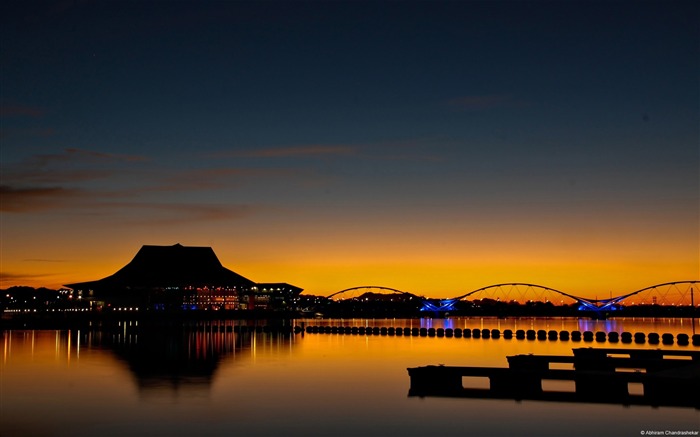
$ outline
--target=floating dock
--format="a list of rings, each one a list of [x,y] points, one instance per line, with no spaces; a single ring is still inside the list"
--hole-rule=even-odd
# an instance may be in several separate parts
[[[628,405],[675,406],[700,408],[700,352],[677,350],[643,349],[573,348],[573,356],[545,355],[519,355],[507,357],[509,368],[488,367],[428,366],[407,369],[410,377],[409,396],[435,396],[553,401],[564,402],[615,403]],[[570,390],[543,390],[543,381],[569,381]],[[484,388],[464,386],[463,380],[473,381],[481,378],[487,381]],[[571,366],[571,369],[551,368],[554,366]]]

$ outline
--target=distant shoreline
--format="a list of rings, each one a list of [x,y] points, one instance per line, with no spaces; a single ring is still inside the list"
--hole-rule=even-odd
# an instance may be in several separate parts
[[[334,320],[345,319],[385,319],[389,318],[408,319],[462,317],[527,318],[574,318],[593,319],[589,314],[537,314],[467,313],[433,314],[424,313],[386,314],[376,313],[332,314],[316,314],[297,311],[261,310],[230,311],[221,310],[219,311],[121,312],[100,312],[96,311],[63,313],[41,311],[21,313],[3,313],[0,325],[0,331],[8,330],[59,329],[109,329],[126,322],[183,323],[197,321],[248,321],[255,325],[260,321],[269,321],[273,324],[281,323],[285,320],[322,318]],[[691,319],[700,318],[688,311],[676,311],[651,314],[647,312],[625,311],[608,317],[608,319],[639,317],[646,317],[654,319],[669,318],[684,318]]]
[[[139,321],[184,322],[190,321],[223,320],[283,320],[305,318],[312,318],[314,315],[305,315],[299,312],[256,310],[249,311],[220,311],[156,312],[140,312],[122,313],[112,312],[58,313],[43,312],[31,313],[3,313],[0,325],[0,330],[21,329],[70,329],[111,327],[116,325],[120,322]]]

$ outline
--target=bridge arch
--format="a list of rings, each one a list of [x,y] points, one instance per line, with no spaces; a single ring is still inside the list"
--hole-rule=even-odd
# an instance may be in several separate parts
[[[387,292],[386,294],[393,294],[421,299],[423,297],[408,292],[389,287],[373,285],[365,285],[361,286],[357,286],[337,291],[325,297],[330,300],[338,300],[338,296],[344,295],[348,295],[347,299],[348,298],[358,297],[351,294],[358,291],[367,290],[372,290],[374,289],[382,291]]]
[[[549,292],[564,296],[578,302],[581,298],[564,292],[559,290],[541,285],[521,282],[510,282],[508,283],[502,283],[489,285],[469,292],[451,299],[450,300],[455,301],[462,300],[467,297],[471,296],[475,294],[490,290],[502,289],[505,287],[509,287],[508,293],[519,287],[524,287],[526,291],[515,290],[519,292],[521,298],[525,293],[531,290],[535,292],[536,296],[542,296],[544,292]]]
[[[694,297],[693,285],[700,284],[700,280],[689,280],[687,281],[676,281],[657,284],[650,286],[622,295],[605,299],[594,299],[584,298],[549,287],[529,283],[517,282],[494,284],[477,289],[451,299],[430,302],[423,307],[432,311],[444,311],[453,309],[456,303],[468,297],[492,290],[502,290],[508,288],[503,297],[510,298],[508,294],[513,292],[523,298],[526,292],[534,292],[535,296],[540,298],[547,293],[552,293],[577,302],[580,310],[602,313],[619,309],[622,301],[639,296],[639,300],[630,304],[645,305],[695,306],[700,304],[700,293],[697,300]],[[658,291],[658,294],[650,298],[640,298],[648,291]],[[524,292],[518,288],[525,288]]]
[[[654,304],[666,305],[693,306],[700,305],[700,292],[696,298],[694,295],[693,285],[700,284],[700,280],[687,280],[683,281],[676,281],[657,284],[640,289],[608,300],[617,303],[638,297],[637,301],[630,301],[631,304],[644,305],[656,305]],[[645,292],[656,291],[660,294],[656,296],[644,296]],[[680,285],[686,285],[685,289],[681,288]],[[661,300],[656,299],[661,296]]]
[[[619,309],[622,301],[638,296],[642,297],[646,292],[659,291],[660,301],[655,298],[634,302],[630,301],[632,305],[646,305],[650,304],[673,305],[687,305],[700,306],[700,293],[694,298],[693,286],[700,284],[700,280],[690,280],[686,281],[676,281],[657,284],[618,296],[607,299],[592,299],[580,297],[563,291],[542,285],[523,282],[510,282],[488,285],[448,299],[437,299],[427,298],[394,288],[375,285],[366,285],[347,288],[328,295],[327,299],[337,301],[347,300],[360,297],[352,294],[364,290],[377,290],[386,295],[395,295],[417,299],[422,302],[421,311],[444,312],[455,310],[457,303],[471,296],[476,297],[482,293],[491,298],[496,297],[495,301],[504,298],[506,302],[516,301],[521,304],[527,302],[550,302],[556,304],[556,302],[571,304],[577,303],[579,310],[592,311],[601,314],[605,312]],[[496,294],[501,292],[501,297]]]
[[[422,309],[423,311],[442,312],[446,312],[455,310],[459,302],[471,296],[475,296],[484,293],[486,297],[500,302],[503,297],[505,302],[517,302],[521,304],[534,301],[541,302],[554,302],[558,300],[563,304],[562,296],[566,298],[569,304],[577,303],[583,304],[582,299],[568,293],[548,287],[531,283],[517,282],[504,283],[494,284],[479,288],[458,296],[448,299],[425,299]],[[551,294],[551,298],[547,296]]]

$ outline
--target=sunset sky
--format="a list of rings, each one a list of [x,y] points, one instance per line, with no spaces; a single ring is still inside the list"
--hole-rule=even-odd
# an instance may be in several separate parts
[[[226,267],[257,282],[287,282],[321,295],[359,285],[380,285],[434,297],[451,297],[497,282],[531,282],[586,297],[629,292],[661,282],[698,279],[700,270],[700,6],[695,2],[642,1],[336,2],[12,1],[0,5],[1,289],[15,285],[53,286],[107,277],[130,261],[143,244],[211,246]]]

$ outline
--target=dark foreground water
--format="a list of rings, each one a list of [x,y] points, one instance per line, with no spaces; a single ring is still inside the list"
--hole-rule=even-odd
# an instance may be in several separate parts
[[[409,379],[406,368],[434,364],[507,367],[506,356],[525,353],[569,355],[574,347],[657,348],[700,351],[694,346],[524,340],[325,334],[238,333],[234,327],[246,321],[221,321],[139,324],[133,321],[120,323],[114,329],[55,331],[3,331],[0,384],[0,436],[228,436],[232,435],[387,436],[637,436],[651,432],[700,432],[700,410],[683,407],[660,407],[608,404],[423,397],[408,397]],[[285,323],[316,325],[572,330],[688,333],[700,330],[687,319],[654,319],[597,321],[570,319],[461,319],[365,320],[294,320]]]

